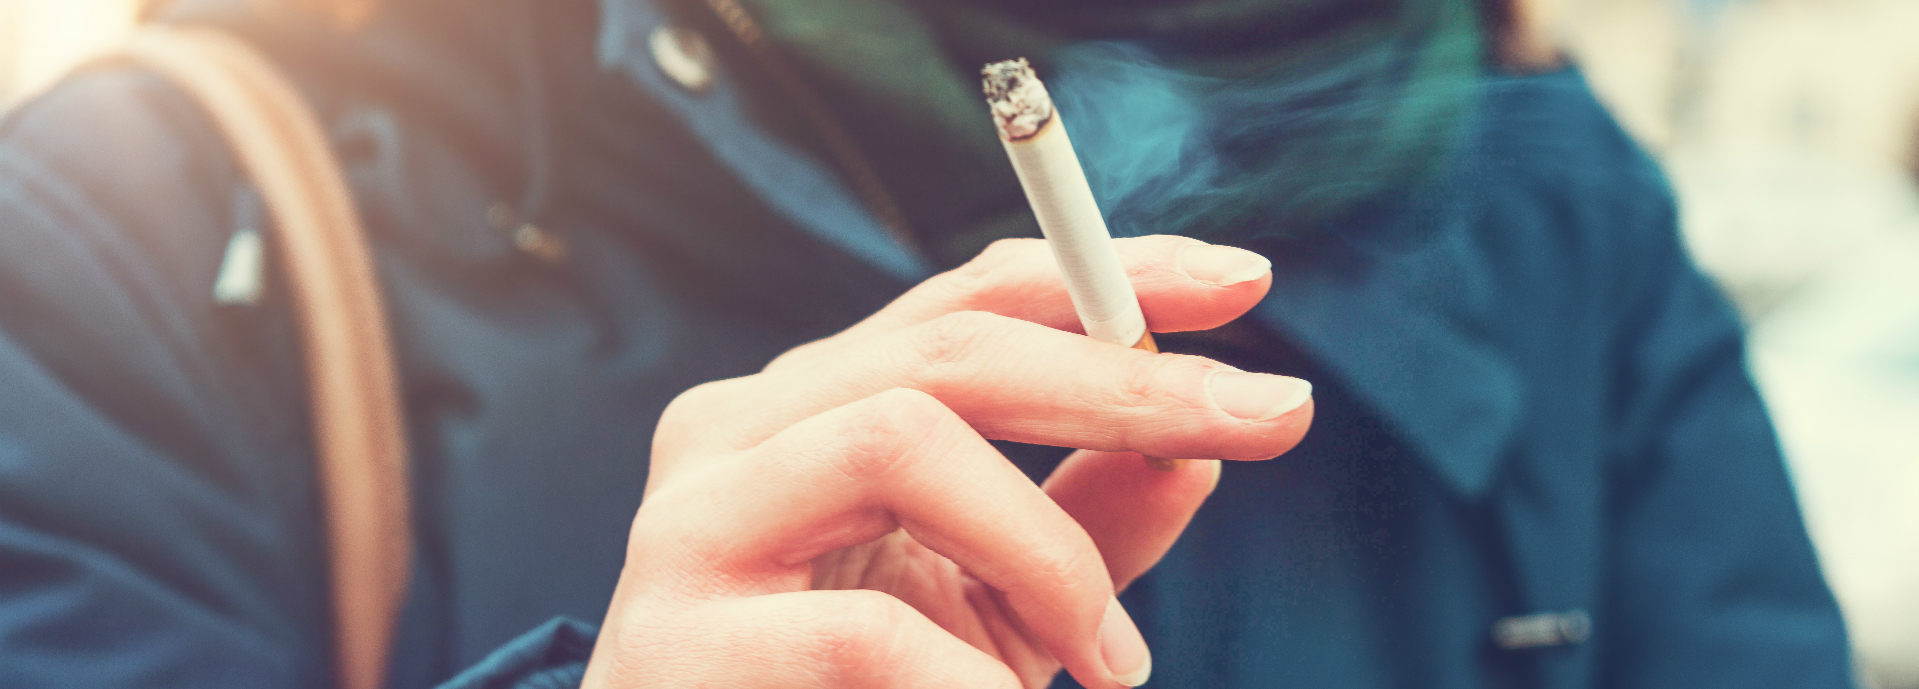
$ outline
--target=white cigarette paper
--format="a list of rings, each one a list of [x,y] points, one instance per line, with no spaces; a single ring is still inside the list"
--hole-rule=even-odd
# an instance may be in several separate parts
[[[1065,278],[1069,294],[1088,336],[1132,348],[1147,338],[1146,323],[1133,290],[1062,121],[1042,83],[1024,58],[989,65],[982,70],[985,91],[1002,141],[1033,210]]]

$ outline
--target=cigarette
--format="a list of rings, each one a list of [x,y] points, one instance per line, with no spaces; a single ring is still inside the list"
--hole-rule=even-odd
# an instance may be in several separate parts
[[[982,69],[983,87],[1001,140],[1066,281],[1068,292],[1087,335],[1102,341],[1157,352],[1131,285],[1063,123],[1046,89],[1025,58],[992,63]]]
[[[1153,352],[1159,351],[1148,330],[1136,296],[1072,145],[1065,125],[1047,91],[1025,58],[987,64],[982,70],[983,88],[1002,142],[1065,279],[1070,298],[1087,335],[1106,342]],[[1163,472],[1178,469],[1185,460],[1146,457],[1148,463]]]

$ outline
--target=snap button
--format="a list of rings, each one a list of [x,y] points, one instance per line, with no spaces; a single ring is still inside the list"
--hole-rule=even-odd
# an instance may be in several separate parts
[[[692,30],[663,24],[651,32],[648,42],[651,54],[662,73],[688,91],[697,93],[702,92],[712,84],[716,67],[714,54],[710,45],[702,35]]]
[[[561,263],[567,258],[568,250],[565,241],[556,234],[532,223],[526,223],[515,229],[512,236],[512,240],[517,248],[541,261],[548,263]]]
[[[1495,621],[1492,632],[1493,640],[1498,647],[1505,650],[1520,650],[1582,643],[1591,636],[1591,619],[1583,609],[1561,613],[1545,613],[1503,618]]]
[[[504,203],[494,203],[487,211],[487,221],[495,228],[506,233],[509,241],[523,253],[548,264],[558,264],[568,259],[569,247],[563,237],[532,222],[522,219],[514,209]]]

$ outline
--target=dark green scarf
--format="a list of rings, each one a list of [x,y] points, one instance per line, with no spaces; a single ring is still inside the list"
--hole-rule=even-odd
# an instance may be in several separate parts
[[[985,113],[976,70],[985,62],[1023,56],[1033,59],[1056,99],[1115,234],[1179,233],[1228,241],[1325,231],[1364,207],[1404,195],[1436,173],[1457,138],[1480,70],[1482,43],[1474,0],[744,0],[853,133],[937,262],[962,262],[994,238],[1037,235],[1038,231]]]

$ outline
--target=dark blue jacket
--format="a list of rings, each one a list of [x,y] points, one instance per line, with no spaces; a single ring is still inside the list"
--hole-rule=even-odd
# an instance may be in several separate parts
[[[1155,651],[1157,687],[1848,687],[1847,641],[1800,522],[1765,413],[1742,366],[1740,323],[1682,252],[1665,183],[1572,73],[1485,79],[1473,128],[1443,185],[1329,237],[1259,246],[1276,262],[1273,294],[1230,334],[1169,339],[1243,366],[1306,376],[1319,386],[1316,428],[1287,459],[1229,466],[1218,492],[1163,564],[1125,595]],[[931,270],[878,226],[806,142],[756,124],[750,105],[766,101],[751,70],[730,64],[710,91],[683,91],[653,67],[644,39],[667,15],[647,2],[403,0],[351,38],[296,31],[248,13],[239,0],[186,0],[174,16],[223,25],[269,47],[328,123],[368,224],[396,331],[411,438],[418,551],[391,686],[532,687],[576,684],[593,630],[611,593],[645,477],[650,432],[663,405],[695,383],[754,372],[777,352],[855,322]],[[258,306],[216,306],[210,291],[229,236],[262,223],[260,205],[204,115],[158,76],[107,62],[76,75],[0,123],[0,687],[327,687],[333,681],[311,441],[289,313],[274,273]],[[1498,619],[1541,613],[1590,621],[1582,642],[1502,651],[1489,632]],[[521,251],[487,211],[503,204],[565,240],[560,261]],[[1033,472],[1048,458],[1016,450]]]

